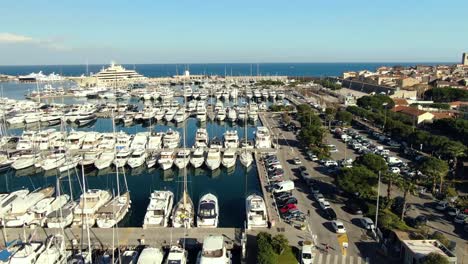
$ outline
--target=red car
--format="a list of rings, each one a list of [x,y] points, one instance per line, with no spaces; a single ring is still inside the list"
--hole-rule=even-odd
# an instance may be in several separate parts
[[[289,211],[297,209],[297,206],[294,204],[286,204],[286,205],[281,208],[280,207],[280,212],[283,214],[289,212]]]

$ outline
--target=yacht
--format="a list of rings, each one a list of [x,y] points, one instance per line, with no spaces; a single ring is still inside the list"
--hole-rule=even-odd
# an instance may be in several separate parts
[[[194,168],[198,168],[202,166],[205,160],[204,156],[204,152],[203,148],[195,148],[197,149],[193,150],[190,161],[190,163]]]
[[[117,133],[116,138],[115,149],[118,151],[122,150],[120,149],[130,148],[130,145],[132,141],[132,137],[129,135],[125,133]]]
[[[256,135],[255,142],[255,147],[258,148],[271,148],[271,144],[270,131],[265,127],[257,127],[257,129],[255,135]]]
[[[181,107],[176,113],[174,117],[174,121],[177,123],[181,123],[185,121],[187,118],[188,117],[186,111],[185,112],[185,107]]]
[[[113,162],[114,166],[115,166],[118,168],[124,167],[129,159],[132,153],[132,151],[128,148],[123,148],[118,151],[117,152],[115,158]]]
[[[128,70],[121,66],[111,62],[110,66],[102,69],[97,73],[93,76],[97,79],[99,85],[104,87],[108,87],[112,88],[116,86],[119,87],[126,87],[130,83],[145,81],[147,78],[133,70]]]
[[[16,146],[16,150],[23,151],[29,151],[33,149],[33,143],[31,139],[29,138],[23,138],[23,137],[19,139]]]
[[[147,208],[147,211],[144,219],[143,228],[154,227],[168,227],[169,219],[171,214],[174,201],[174,194],[170,191],[155,191],[151,193],[150,202]]]
[[[100,133],[96,132],[87,132],[83,140],[83,143],[81,149],[85,150],[89,150],[96,149],[100,143],[101,141],[102,136]]]
[[[63,153],[52,153],[44,158],[41,163],[41,168],[45,171],[56,169],[60,167],[65,163],[66,159],[66,155]]]
[[[66,140],[68,143],[68,144],[67,148],[70,150],[74,150],[81,149],[82,147],[83,142],[86,135],[86,132],[80,131],[71,131]]]
[[[183,248],[179,246],[171,246],[169,253],[167,257],[166,264],[187,264],[188,262],[188,252]]]
[[[178,168],[178,169],[182,169],[186,167],[190,161],[190,150],[188,149],[180,149],[177,153],[174,163]]]
[[[26,264],[35,263],[38,258],[43,251],[45,250],[45,245],[41,242],[33,242],[29,243],[26,243],[22,244],[18,250],[13,254],[10,259],[9,264]]]
[[[258,115],[257,111],[250,111],[248,114],[248,119],[253,122],[256,122],[258,119]]]
[[[205,122],[207,118],[207,114],[206,109],[205,107],[199,107],[198,105],[196,112],[196,118],[201,122]]]
[[[247,111],[246,107],[239,107],[238,110],[238,120],[241,122],[245,122],[243,121],[247,120]]]
[[[176,204],[173,210],[171,220],[172,218],[172,226],[176,228],[180,228],[182,227],[189,228],[193,226],[194,224],[194,216],[195,214],[193,201],[192,200],[186,191],[184,189],[183,196],[180,201]]]
[[[258,228],[264,228],[268,226],[268,216],[266,207],[264,199],[260,196],[255,194],[251,194],[246,199],[246,207],[247,225],[247,229]]]
[[[195,145],[194,143],[195,148],[204,148],[208,146],[208,134],[206,129],[204,128],[198,128],[195,135]]]
[[[250,167],[253,162],[253,156],[251,152],[245,150],[243,151],[242,151],[239,158],[242,165],[248,168],[249,167]]]
[[[218,219],[219,213],[218,200],[216,196],[210,193],[209,193],[202,196],[199,202],[198,207],[197,223],[197,227],[205,227],[216,228],[218,225]]]
[[[239,145],[239,139],[238,134],[236,130],[229,130],[224,133],[224,147],[227,148],[237,148]]]
[[[149,154],[147,160],[146,158],[146,162],[147,168],[151,168],[155,166],[157,162],[158,158],[158,157],[157,153],[153,152]]]
[[[219,121],[224,121],[226,118],[226,110],[223,108],[219,109],[216,113],[216,119]]]
[[[207,153],[205,163],[207,167],[211,170],[214,170],[220,167],[221,161],[221,150],[218,148],[210,148]]]
[[[131,203],[130,196],[130,192],[126,192],[123,194],[115,197],[100,208],[98,210],[96,213],[96,223],[99,228],[111,228],[119,223],[125,216],[128,212],[130,208]]]
[[[64,163],[58,168],[59,172],[64,172],[74,168],[79,164],[82,159],[82,157],[80,156],[72,156],[68,158],[67,157]]]
[[[206,263],[215,264],[213,263],[220,264],[231,264],[231,255],[229,251],[225,247],[224,237],[220,235],[210,235],[204,238],[202,250],[199,253],[197,259],[197,264],[208,264]]]
[[[46,243],[45,250],[40,254],[35,263],[36,264],[56,264],[65,263],[71,256],[71,251],[66,251],[66,244],[65,237],[59,234],[58,234],[47,237]]]
[[[100,156],[103,151],[101,150],[96,149],[92,149],[83,153],[83,157],[82,160],[80,160],[79,164],[86,168],[90,168],[93,167],[95,162]]]
[[[147,156],[146,151],[144,148],[139,148],[141,149],[135,149],[132,153],[132,154],[128,160],[127,163],[131,168],[136,168],[144,164]]]
[[[237,157],[236,152],[236,150],[231,148],[227,148],[229,149],[225,149],[222,159],[222,165],[227,168],[230,168],[235,166]]]
[[[162,151],[160,154],[160,159],[159,157],[158,163],[162,170],[166,170],[170,169],[173,165],[174,161],[174,151]]]
[[[159,108],[158,108],[155,113],[154,119],[155,117],[156,121],[160,121],[163,120],[163,119],[165,115],[165,111],[163,109]]]
[[[77,204],[75,201],[69,201],[68,203],[63,206],[63,207],[48,214],[46,222],[47,222],[47,227],[52,228],[63,228],[67,227],[71,225],[73,220],[73,211]]]
[[[223,146],[222,141],[216,137],[213,137],[210,142],[209,147],[212,148],[216,148],[221,149]]]
[[[221,90],[217,90],[215,93],[216,100],[217,99],[221,99],[222,95],[223,95],[223,91]]]
[[[28,221],[32,220],[28,210],[42,200],[42,199],[47,198],[52,196],[55,190],[55,187],[48,187],[43,189],[30,193],[21,199],[15,199],[11,204],[11,209],[8,214],[3,220],[4,222],[4,226],[9,227],[20,227],[24,225],[29,223]]]
[[[157,150],[161,148],[162,146],[162,139],[165,133],[159,132],[155,133],[152,133],[149,137],[147,148],[150,150]]]
[[[94,165],[98,170],[101,170],[110,167],[115,158],[115,151],[113,150],[105,150],[100,154],[99,158],[95,160]]]
[[[146,149],[148,140],[148,132],[138,132],[134,137],[130,145],[130,149],[134,150],[141,149]]]
[[[3,199],[0,204],[0,218],[4,218],[6,213],[8,213],[11,209],[13,204],[16,203],[16,200],[24,200],[25,197],[29,194],[29,190],[25,189],[21,189],[10,193],[4,198]]]
[[[102,135],[102,139],[98,147],[100,149],[109,150],[113,150],[115,147],[116,141],[116,137],[114,133],[103,133]]]
[[[29,214],[31,218],[28,221],[28,225],[44,226],[47,220],[47,216],[52,212],[61,208],[70,200],[70,196],[66,194],[55,197],[49,197],[45,198],[29,209]]]
[[[12,168],[16,170],[19,170],[28,168],[34,165],[40,161],[41,159],[39,154],[24,154],[18,157],[11,165]]]
[[[176,110],[174,109],[168,109],[164,116],[164,118],[167,122],[171,122],[174,118],[176,113]]]
[[[171,149],[178,148],[180,143],[180,134],[179,132],[175,130],[169,129],[165,134],[163,138],[163,144],[164,148],[169,148]]]
[[[227,117],[229,121],[234,122],[237,120],[237,113],[235,109],[233,108],[229,108],[228,112]]]
[[[78,205],[74,209],[74,215],[72,223],[73,226],[81,226],[85,223],[88,227],[92,227],[95,223],[96,219],[96,212],[110,200],[111,200],[112,196],[110,192],[106,190],[90,189],[80,196],[80,201]]]
[[[145,247],[139,256],[138,260],[136,264],[162,264],[164,257],[164,253],[161,249],[152,247]]]

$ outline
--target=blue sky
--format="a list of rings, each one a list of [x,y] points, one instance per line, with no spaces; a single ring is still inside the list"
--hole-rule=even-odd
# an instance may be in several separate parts
[[[444,2],[430,0],[418,1],[397,0],[389,1],[310,0],[270,1],[257,0],[215,1],[210,0],[200,1],[118,1],[24,1],[3,1],[0,19],[0,65],[63,64],[108,63],[111,59],[121,63],[198,63],[233,62],[425,62],[458,62],[461,58],[461,53],[468,50],[468,15],[468,1],[456,0]]]

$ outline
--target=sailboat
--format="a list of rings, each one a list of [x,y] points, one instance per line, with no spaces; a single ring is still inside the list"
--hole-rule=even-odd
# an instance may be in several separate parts
[[[253,157],[252,153],[247,151],[248,143],[247,134],[248,136],[247,129],[246,115],[245,114],[244,121],[244,129],[245,129],[244,133],[245,141],[245,145],[243,146],[244,150],[241,153],[240,157],[239,157],[241,164],[247,168],[250,167],[253,162]],[[249,115],[250,114],[250,110],[248,110]]]
[[[59,234],[49,236],[46,242],[46,246],[44,251],[40,254],[35,263],[38,264],[48,264],[65,263],[71,255],[71,251],[66,251],[65,240],[64,236]]]
[[[183,177],[184,175],[183,184],[183,191],[181,200],[177,203],[173,211],[172,216],[172,226],[178,228],[182,227],[189,228],[194,225],[194,221],[195,211],[193,202],[189,195],[187,191],[187,169],[186,165],[183,169]],[[183,141],[184,149],[186,146],[186,126],[184,126],[183,131]],[[184,108],[186,103],[186,99],[184,96]]]

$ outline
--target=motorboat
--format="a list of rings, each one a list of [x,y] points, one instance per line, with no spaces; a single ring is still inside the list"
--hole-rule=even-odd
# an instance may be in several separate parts
[[[258,148],[271,148],[271,144],[270,131],[265,127],[257,127],[257,129],[255,133],[255,147]]]
[[[61,234],[58,234],[47,237],[45,248],[43,252],[39,256],[34,264],[54,264],[65,263],[71,256],[71,251],[67,251],[66,248],[65,240],[64,236],[60,235]]]
[[[246,107],[239,107],[238,110],[238,120],[241,122],[245,122],[243,121],[247,120],[247,116],[248,116]]]
[[[195,135],[195,142],[194,144],[195,148],[204,148],[208,146],[208,134],[206,129],[204,128],[198,128]]]
[[[113,150],[105,150],[100,154],[99,158],[95,160],[94,165],[98,170],[101,170],[110,167],[110,166],[113,162],[115,158],[115,151]]]
[[[135,149],[130,157],[127,162],[128,166],[129,166],[132,168],[136,168],[144,164],[146,160],[147,154],[145,149],[143,148],[139,148],[141,149]]]
[[[174,164],[180,169],[182,169],[186,167],[190,161],[190,150],[188,149],[180,149],[177,153],[176,158],[175,156]]]
[[[216,137],[213,137],[210,142],[209,147],[212,148],[216,148],[221,149],[223,146],[222,141]]]
[[[11,164],[11,166],[13,169],[18,170],[25,169],[35,165],[37,163],[41,160],[41,159],[39,154],[31,154],[27,153],[20,156]]]
[[[143,228],[156,227],[168,227],[169,221],[171,214],[174,201],[174,194],[170,191],[163,190],[165,191],[155,191],[151,193],[150,200],[144,219]]]
[[[95,132],[87,132],[83,140],[83,141],[81,149],[86,150],[90,150],[97,149],[97,148],[101,141],[102,136],[101,133]]]
[[[188,116],[185,110],[185,107],[181,107],[176,113],[174,117],[174,121],[177,123],[181,123],[185,121],[186,120]]]
[[[170,169],[173,165],[174,161],[174,151],[162,151],[159,158],[158,163],[161,168],[161,169],[166,170]]]
[[[45,171],[56,169],[60,167],[65,163],[66,159],[66,155],[63,153],[52,153],[44,158],[41,163],[41,168]]]
[[[242,151],[239,157],[241,164],[246,167],[250,167],[253,162],[253,156],[251,152],[247,151]]]
[[[169,253],[167,257],[166,264],[187,264],[188,262],[188,252],[183,248],[179,246],[175,245],[174,245],[170,247]]]
[[[264,199],[259,195],[253,194],[246,197],[246,207],[247,225],[247,229],[258,228],[264,228],[268,226],[268,216],[266,206]]]
[[[147,132],[138,132],[134,137],[130,145],[130,149],[134,150],[141,149],[146,149],[148,140],[149,133]]]
[[[165,115],[165,111],[163,109],[159,108],[158,108],[155,113],[154,119],[155,117],[156,121],[160,121],[163,120],[163,119]]]
[[[171,149],[178,148],[180,143],[180,134],[179,132],[175,130],[169,129],[165,134],[163,137],[163,144],[164,148],[169,148]]]
[[[74,215],[72,223],[73,226],[81,226],[84,224],[91,228],[95,224],[96,218],[96,212],[109,201],[111,200],[112,196],[110,192],[106,190],[93,189],[89,189],[84,193],[80,196],[80,200],[79,204],[75,207],[73,211]]]
[[[207,167],[211,170],[214,170],[220,167],[221,163],[221,150],[218,148],[210,148],[207,153],[205,163]]]
[[[126,148],[129,149],[132,141],[132,136],[129,135],[125,133],[117,133],[116,136],[116,140],[115,147],[116,151],[119,151]]]
[[[176,110],[174,109],[168,109],[164,116],[164,118],[167,122],[171,122],[174,118],[176,113]]]
[[[103,133],[102,135],[102,139],[98,147],[99,149],[108,150],[114,150],[116,141],[116,138],[114,133]]]
[[[33,143],[32,139],[28,138],[20,138],[18,141],[16,146],[16,150],[23,151],[31,151],[33,148]]]
[[[73,220],[73,211],[76,206],[77,206],[77,202],[73,201],[70,201],[62,207],[52,212],[47,215],[47,227],[52,228],[63,228],[67,227],[71,225]]]
[[[73,157],[66,158],[65,162],[58,168],[59,172],[64,172],[71,169],[75,168],[80,162],[82,159],[82,157],[80,156],[71,156]]]
[[[157,153],[150,153],[147,158],[146,161],[147,168],[151,168],[155,166],[157,162],[158,158],[158,157]]]
[[[98,210],[96,213],[96,223],[99,228],[110,228],[114,226],[120,222],[125,216],[128,212],[130,208],[131,204],[130,193],[126,192],[123,194],[115,197],[100,208]]]
[[[229,108],[228,110],[227,119],[232,122],[235,122],[237,119],[237,113],[235,109],[233,108]]]
[[[136,264],[161,264],[163,261],[164,257],[164,253],[161,249],[153,247],[145,247],[141,252],[139,256],[138,260]]]
[[[98,149],[93,149],[83,153],[83,154],[82,160],[80,160],[79,164],[86,168],[89,168],[94,166],[95,161],[99,159],[100,156],[103,151]]]
[[[227,148],[237,148],[239,145],[239,139],[238,134],[236,130],[229,130],[224,133],[224,147]]]
[[[218,225],[219,210],[218,199],[214,194],[208,193],[201,197],[198,206],[197,223],[197,227],[205,227],[216,228]]]
[[[223,107],[222,109],[219,109],[216,113],[216,119],[219,121],[224,121],[226,118],[226,111]]]
[[[74,150],[81,149],[83,144],[84,139],[86,135],[86,132],[80,131],[71,131],[66,139],[67,143],[68,141],[67,148],[70,150]]]
[[[231,264],[231,256],[230,252],[226,248],[223,235],[210,235],[204,238],[202,250],[199,253],[197,259],[197,264],[217,263],[222,264]]]
[[[49,197],[45,198],[40,201],[35,205],[28,210],[29,212],[30,218],[28,221],[27,225],[31,225],[44,226],[47,220],[47,215],[52,212],[61,208],[70,200],[70,196],[66,194],[55,197]]]
[[[9,264],[24,264],[35,263],[38,258],[43,251],[45,250],[45,245],[41,242],[33,242],[29,243],[25,243],[21,245],[21,246],[14,254],[10,259]]]
[[[4,198],[3,199],[0,204],[0,218],[4,218],[7,212],[8,213],[11,209],[13,204],[16,203],[16,200],[24,200],[25,197],[29,194],[29,190],[25,189],[21,189],[10,193]]]
[[[248,114],[248,119],[253,122],[256,122],[258,119],[258,115],[257,111],[250,111]]]
[[[205,122],[207,119],[207,114],[206,107],[204,106],[197,106],[196,114],[196,118],[201,122]]]
[[[138,251],[132,250],[125,250],[118,258],[115,263],[118,264],[136,264],[139,255]]]
[[[113,162],[114,166],[115,166],[118,168],[124,167],[129,159],[132,153],[132,151],[128,148],[123,148],[118,151],[117,150],[116,156]]]
[[[193,150],[190,160],[190,164],[195,168],[198,168],[202,166],[205,160],[204,156],[204,152],[203,148],[195,148],[197,149]]]
[[[156,133],[152,133],[149,137],[147,147],[147,149],[152,150],[157,150],[161,148],[162,146],[162,139],[164,135],[164,133],[160,132]]]
[[[227,168],[231,168],[231,167],[235,166],[237,157],[236,152],[236,150],[231,148],[227,148],[229,149],[225,149],[222,159],[222,165]]]

